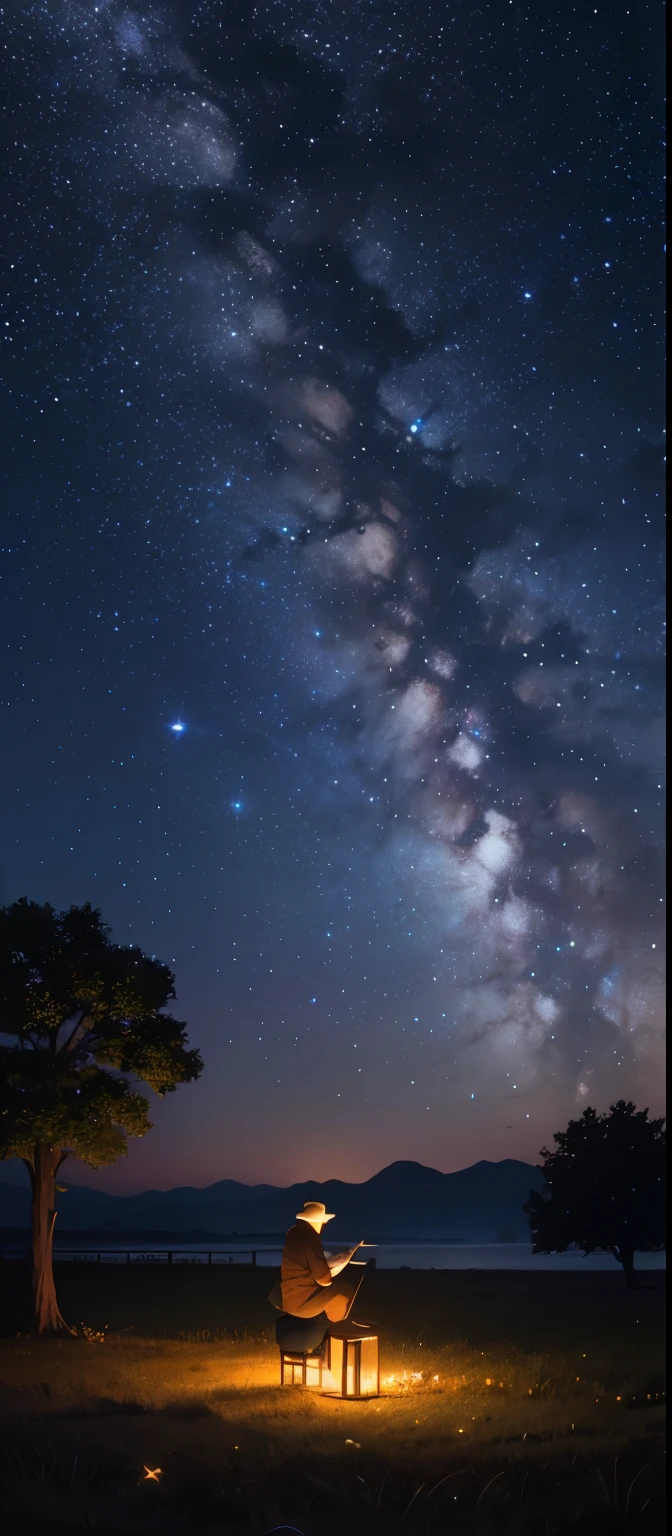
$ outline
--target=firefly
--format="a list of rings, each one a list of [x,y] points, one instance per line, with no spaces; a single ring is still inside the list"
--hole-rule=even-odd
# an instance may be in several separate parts
[[[159,1482],[160,1477],[162,1474],[162,1468],[151,1469],[144,1465],[145,1476],[144,1480],[153,1480]]]

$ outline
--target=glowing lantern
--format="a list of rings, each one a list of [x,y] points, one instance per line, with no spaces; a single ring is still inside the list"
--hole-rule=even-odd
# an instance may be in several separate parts
[[[329,1333],[326,1358],[322,1372],[322,1389],[334,1392],[345,1398],[359,1398],[377,1396],[380,1391],[379,1360],[379,1342],[376,1334],[354,1335],[344,1324]]]

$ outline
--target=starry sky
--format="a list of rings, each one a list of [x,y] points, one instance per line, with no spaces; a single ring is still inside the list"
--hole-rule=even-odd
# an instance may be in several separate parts
[[[660,1110],[663,1020],[662,143],[662,17],[651,0],[543,5],[507,0],[411,5],[393,0],[196,0],[144,5],[116,0],[11,0],[5,14],[2,581],[2,900],[94,901],[121,942],[136,942],[175,966],[179,1008],[207,1063],[201,1081],[152,1106],[155,1130],[112,1169],[75,1178],[114,1191],[217,1180],[364,1179],[395,1158],[414,1158],[450,1172],[481,1157],[530,1159],[570,1115],[625,1095]]]

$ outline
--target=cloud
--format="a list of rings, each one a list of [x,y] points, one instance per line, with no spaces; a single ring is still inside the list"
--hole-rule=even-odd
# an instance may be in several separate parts
[[[483,752],[472,738],[460,732],[455,742],[449,749],[447,754],[449,759],[467,772],[474,772],[480,767],[483,760]]]
[[[133,103],[127,103],[125,119],[118,135],[120,144],[142,178],[152,184],[160,183],[180,189],[229,186],[233,180],[236,164],[236,149],[230,124],[225,113],[207,99],[175,90],[165,90],[157,97],[146,99],[138,95]]]

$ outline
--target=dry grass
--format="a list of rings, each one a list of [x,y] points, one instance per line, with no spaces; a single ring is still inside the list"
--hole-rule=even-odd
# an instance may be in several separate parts
[[[112,1531],[158,1530],[261,1533],[288,1517],[305,1536],[336,1532],[437,1532],[461,1517],[477,1531],[513,1530],[562,1530],[584,1518],[590,1531],[626,1521],[654,1531],[654,1483],[662,1436],[662,1276],[632,1297],[611,1276],[531,1277],[382,1272],[367,1278],[365,1317],[375,1316],[380,1326],[382,1396],[358,1404],[278,1385],[278,1359],[265,1298],[271,1276],[253,1272],[113,1273],[69,1272],[59,1287],[68,1317],[84,1319],[92,1338],[109,1324],[103,1342],[6,1339],[0,1342],[0,1412],[9,1458],[5,1474],[11,1511],[30,1508],[36,1529]],[[17,1269],[5,1277],[10,1312],[19,1282]],[[145,1480],[144,1467],[163,1469],[158,1482]],[[134,1310],[143,1338],[126,1319]],[[156,1334],[147,1337],[150,1310]]]
[[[619,1447],[633,1435],[632,1405],[644,1406],[652,1418],[661,1415],[662,1381],[631,1363],[625,1368],[604,1347],[570,1353],[474,1350],[465,1345],[423,1350],[416,1341],[398,1348],[383,1347],[381,1398],[355,1403],[307,1390],[279,1388],[277,1348],[264,1340],[196,1342],[109,1337],[103,1343],[14,1340],[0,1345],[0,1413],[13,1423],[39,1420],[51,1430],[66,1420],[81,1420],[93,1442],[96,1420],[143,1417],[153,1444],[152,1421],[211,1422],[219,1448],[274,1446],[282,1456],[306,1449],[328,1455],[342,1449],[346,1435],[378,1454],[395,1454],[412,1449],[417,1458],[452,1446],[474,1459],[505,1445],[507,1457],[529,1456],[531,1449],[571,1443],[574,1450],[594,1445]]]

